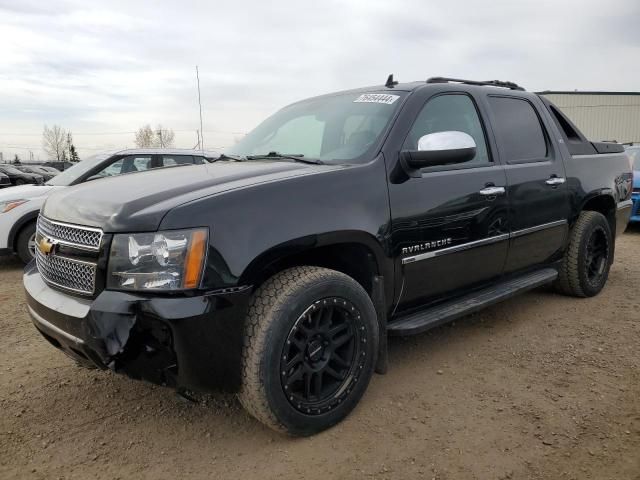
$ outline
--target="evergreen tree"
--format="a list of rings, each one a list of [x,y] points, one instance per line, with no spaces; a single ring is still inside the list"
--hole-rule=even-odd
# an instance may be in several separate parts
[[[66,145],[65,151],[63,157],[63,161],[69,161],[73,163],[80,161],[80,160],[75,147],[73,143],[71,131],[67,132]]]

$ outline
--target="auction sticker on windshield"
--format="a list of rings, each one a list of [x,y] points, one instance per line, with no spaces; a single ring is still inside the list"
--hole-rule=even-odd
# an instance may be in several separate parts
[[[353,103],[375,103],[392,104],[401,97],[397,95],[385,94],[376,94],[373,93],[369,94],[364,94],[355,99]]]

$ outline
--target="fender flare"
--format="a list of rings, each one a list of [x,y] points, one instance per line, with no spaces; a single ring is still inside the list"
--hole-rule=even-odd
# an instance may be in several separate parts
[[[356,230],[349,230],[345,231],[336,231],[310,235],[293,239],[281,244],[272,246],[256,256],[247,265],[239,277],[238,285],[251,284],[251,280],[257,276],[259,272],[274,264],[294,255],[303,254],[318,248],[335,246],[343,244],[354,244],[363,246],[372,254],[374,265],[374,275],[381,275],[385,280],[385,290],[388,295],[393,292],[393,262],[385,253],[383,245],[379,240],[368,232]]]

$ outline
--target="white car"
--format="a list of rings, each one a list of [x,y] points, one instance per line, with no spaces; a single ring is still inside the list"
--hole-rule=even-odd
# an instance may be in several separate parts
[[[217,158],[218,152],[195,150],[170,149],[131,149],[95,155],[82,161],[54,177],[43,185],[24,185],[11,187],[0,190],[0,254],[17,254],[24,263],[28,263],[35,255],[35,233],[38,214],[47,197],[56,190],[73,186],[83,182],[116,175],[133,173],[155,168],[205,163]]]

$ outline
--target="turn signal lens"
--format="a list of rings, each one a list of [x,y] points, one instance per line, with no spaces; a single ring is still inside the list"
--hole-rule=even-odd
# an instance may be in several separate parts
[[[0,213],[6,213],[19,206],[29,201],[25,199],[18,199],[16,200],[11,200],[3,202],[0,202]]]
[[[203,268],[203,264],[205,256],[207,239],[206,231],[198,230],[193,232],[187,254],[185,263],[184,284],[184,288],[196,288],[199,284],[201,275]]]

